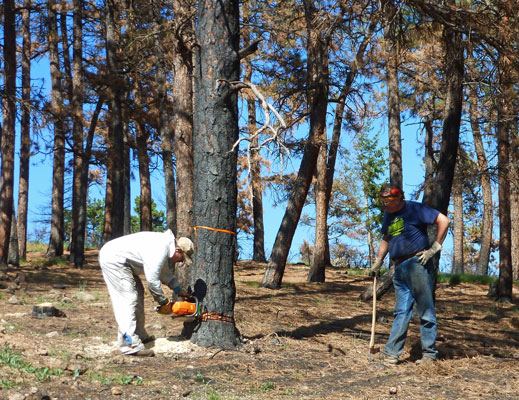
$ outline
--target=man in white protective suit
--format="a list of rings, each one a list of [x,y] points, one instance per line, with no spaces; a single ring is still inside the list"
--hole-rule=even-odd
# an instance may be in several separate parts
[[[158,304],[155,311],[161,314],[170,314],[173,301],[166,296],[162,288],[162,284],[168,286],[179,297],[189,297],[188,293],[182,289],[173,274],[173,263],[184,262],[190,266],[194,247],[192,241],[185,237],[177,239],[169,228],[166,232],[140,232],[120,237],[107,242],[101,249],[99,253],[99,262],[111,299],[116,321],[118,325],[118,341],[120,352],[127,355],[142,356],[154,356],[154,351],[145,348],[145,344],[155,339],[145,331],[144,297],[144,287],[138,273],[144,273],[150,293]]]

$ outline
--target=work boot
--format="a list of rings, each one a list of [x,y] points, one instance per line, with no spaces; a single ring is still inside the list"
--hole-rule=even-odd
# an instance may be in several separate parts
[[[426,365],[433,364],[436,360],[432,358],[427,356],[423,356],[422,358],[417,360],[415,363],[417,365]]]
[[[131,353],[125,355],[140,357],[153,357],[155,354],[153,350],[149,349],[146,349]]]
[[[145,344],[155,341],[156,339],[154,335],[150,335],[146,337],[147,338],[141,339],[141,340],[143,344]]]
[[[380,352],[373,356],[373,360],[376,361],[386,364],[395,365],[398,363],[398,358],[391,356],[383,352]]]

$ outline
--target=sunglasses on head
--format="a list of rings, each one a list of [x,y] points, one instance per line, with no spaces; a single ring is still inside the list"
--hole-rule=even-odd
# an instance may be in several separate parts
[[[381,198],[384,199],[392,200],[402,195],[402,193],[399,189],[395,188],[394,188],[387,192],[386,192],[380,195]]]

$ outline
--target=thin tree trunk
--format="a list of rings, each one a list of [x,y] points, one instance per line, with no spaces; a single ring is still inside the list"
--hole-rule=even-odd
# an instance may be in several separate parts
[[[397,26],[398,20],[396,17],[397,10],[393,0],[385,2],[386,8],[384,13],[386,26],[384,31],[384,35],[388,44],[386,66],[387,99],[388,115],[389,156],[390,178],[390,183],[403,187],[402,153],[401,136],[400,105],[398,73],[398,65],[399,61],[398,42],[395,31]]]
[[[264,239],[263,206],[263,188],[261,174],[261,157],[259,153],[258,144],[259,143],[258,136],[253,136],[250,145],[250,166],[252,198],[253,228],[254,226],[253,249],[253,261],[260,262],[266,262]],[[251,136],[257,131],[256,110],[256,103],[254,95],[246,98],[247,103],[248,117],[248,125],[249,135]],[[245,80],[250,82],[252,78],[252,63],[248,60],[244,60],[245,72]],[[247,40],[244,44],[246,48],[250,44],[250,40]]]
[[[445,108],[441,143],[438,163],[435,169],[435,174],[430,187],[425,189],[423,203],[432,207],[447,215],[458,150],[463,98],[463,87],[462,87],[464,72],[463,46],[461,33],[454,31],[451,27],[446,27],[444,31],[445,55],[445,71],[446,91]]]
[[[123,186],[124,190],[123,195],[123,235],[127,235],[131,233],[131,206],[132,202],[131,197],[131,175],[130,154],[129,131],[128,123],[125,118],[123,125]]]
[[[510,174],[511,172],[511,178],[510,193],[511,191],[510,202],[511,228],[511,246],[512,268],[513,281],[519,280],[519,169],[513,166],[519,165],[519,138],[516,129],[512,128],[512,145],[510,149],[511,163]]]
[[[148,144],[148,140],[149,136],[144,125],[138,121],[137,126],[137,148],[139,167],[140,193],[140,231],[152,231],[152,212],[151,205],[152,203],[150,174],[149,167]]]
[[[173,107],[174,138],[176,162],[176,182],[177,200],[176,204],[177,220],[177,235],[191,237],[193,232],[193,193],[195,180],[194,176],[193,153],[193,74],[192,51],[188,44],[192,39],[192,35],[194,24],[192,14],[193,8],[184,1],[174,0],[173,5],[174,15],[180,27],[180,39],[175,50],[173,59],[175,78],[175,84],[173,88],[173,96],[175,100]],[[186,277],[188,271],[180,271],[181,267],[177,272]]]
[[[49,53],[51,84],[51,110],[54,129],[53,164],[52,206],[50,239],[46,254],[47,257],[63,256],[64,238],[64,182],[65,160],[65,133],[63,113],[63,103],[62,76],[59,63],[58,36],[56,9],[55,0],[48,0],[47,4],[48,12],[48,31]]]
[[[195,78],[194,138],[195,194],[195,225],[236,232],[237,193],[237,154],[231,150],[238,137],[238,108],[237,93],[229,83],[238,80],[240,72],[239,53],[239,3],[232,0],[204,0],[199,3],[196,31],[197,40]],[[185,325],[184,334],[191,334],[191,340],[198,345],[222,348],[234,348],[239,342],[239,333],[234,322],[234,308],[236,291],[233,273],[235,246],[234,235],[209,229],[197,229],[196,250],[192,274],[197,280],[194,284],[195,295],[202,301],[208,319],[198,323],[196,327]]]
[[[22,259],[26,259],[27,225],[29,183],[29,173],[31,144],[30,129],[30,120],[31,86],[30,80],[31,72],[31,65],[30,61],[31,51],[30,12],[32,0],[24,0],[24,8],[22,12],[22,32],[23,36],[22,53],[22,91],[21,116],[20,164],[18,198],[18,210],[17,229],[18,247],[19,255]]]
[[[511,178],[510,171],[510,130],[512,118],[512,112],[510,104],[516,96],[513,86],[511,82],[507,62],[501,54],[498,59],[498,65],[500,72],[500,82],[502,91],[498,99],[498,112],[497,129],[498,151],[498,177],[499,187],[498,192],[499,208],[499,267],[498,300],[502,302],[511,302],[513,285],[512,274],[511,233],[511,207],[510,198],[511,194],[510,187]]]
[[[316,221],[314,250],[311,265],[307,279],[310,282],[325,282],[325,265],[327,245],[328,227],[327,220],[329,200],[327,198],[327,161],[328,147],[326,127],[326,112],[328,104],[329,86],[329,77],[328,70],[329,66],[328,43],[329,38],[323,37],[322,30],[317,11],[312,1],[304,1],[309,41],[307,47],[308,55],[308,71],[310,76],[314,77],[309,83],[309,88],[316,87],[315,91],[310,89],[309,100],[313,111],[310,115],[310,124],[316,132],[315,134],[319,147],[315,173],[316,177],[315,194]]]
[[[473,137],[473,141],[479,168],[481,184],[483,195],[483,217],[481,221],[481,236],[480,240],[481,244],[479,253],[476,264],[476,275],[488,275],[488,268],[491,250],[493,223],[493,206],[491,180],[480,128],[477,109],[478,102],[476,89],[471,85],[469,88],[469,111],[471,128]]]
[[[8,261],[8,253],[10,238],[13,207],[14,168],[15,140],[16,102],[16,36],[15,13],[15,5],[14,0],[4,0],[4,19],[3,23],[4,45],[3,51],[4,61],[4,87],[3,108],[3,126],[1,142],[0,146],[1,150],[1,175],[0,198],[0,265],[5,265]]]
[[[461,33],[446,25],[444,29],[443,39],[445,51],[444,64],[444,71],[446,87],[446,93],[442,134],[439,158],[434,177],[426,176],[426,185],[424,191],[423,203],[447,215],[448,211],[456,162],[458,151],[463,99],[464,57],[464,49]],[[436,285],[440,253],[434,257],[434,270],[433,286],[435,291]],[[433,242],[436,235],[436,227],[432,224],[428,229],[429,242]],[[449,0],[450,4],[454,0]]]
[[[454,244],[454,253],[452,269],[452,274],[462,274],[464,271],[464,236],[463,205],[463,184],[461,177],[458,173],[454,181],[452,195],[453,195],[454,209],[454,222],[453,226]]]
[[[160,12],[159,5],[154,1],[151,9],[155,34],[154,37],[154,52],[157,59],[157,71],[156,75],[159,121],[158,133],[161,139],[162,156],[166,196],[166,209],[167,227],[177,234],[177,206],[175,177],[172,158],[173,154],[172,132],[169,124],[167,91],[166,84],[165,58],[162,43],[163,32],[162,29],[162,18]],[[177,276],[180,283],[185,286],[186,282]]]
[[[73,0],[73,56],[72,65],[73,69],[72,84],[72,99],[71,106],[72,110],[73,132],[73,143],[74,155],[73,178],[72,211],[71,257],[74,262],[75,268],[82,268],[84,260],[84,253],[86,226],[86,199],[87,195],[88,181],[82,181],[83,176],[82,172],[84,163],[90,161],[84,159],[84,131],[83,124],[84,120],[83,107],[83,27],[83,0]]]
[[[19,266],[19,249],[18,244],[19,242],[17,232],[17,220],[16,215],[13,207],[13,213],[11,221],[11,231],[8,256],[8,264],[13,265],[17,267]]]

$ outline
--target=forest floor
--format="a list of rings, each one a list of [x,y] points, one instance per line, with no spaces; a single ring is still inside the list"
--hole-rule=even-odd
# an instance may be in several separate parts
[[[498,304],[487,297],[488,285],[464,284],[453,286],[442,284],[437,289],[437,310],[439,325],[439,360],[431,365],[416,366],[415,362],[420,356],[419,325],[415,317],[412,321],[404,353],[398,365],[389,366],[368,359],[372,304],[357,299],[370,282],[368,277],[337,269],[328,270],[325,284],[306,283],[308,268],[303,265],[287,265],[281,289],[275,291],[259,287],[266,265],[242,260],[235,266],[236,296],[235,313],[236,325],[243,338],[243,344],[235,350],[201,348],[179,337],[183,323],[170,317],[154,314],[152,297],[146,294],[147,331],[158,339],[149,345],[157,353],[153,358],[120,356],[115,345],[116,327],[108,294],[97,261],[97,251],[88,251],[86,266],[82,270],[74,269],[68,262],[50,266],[39,253],[30,254],[27,263],[18,268],[10,267],[2,277],[0,295],[0,399],[16,400],[27,399],[277,399],[519,399],[519,304]],[[391,326],[394,295],[391,291],[377,302],[376,347],[383,348]],[[32,316],[33,306],[49,301],[66,315],[43,318]],[[514,286],[514,300],[519,297],[518,288]]]

